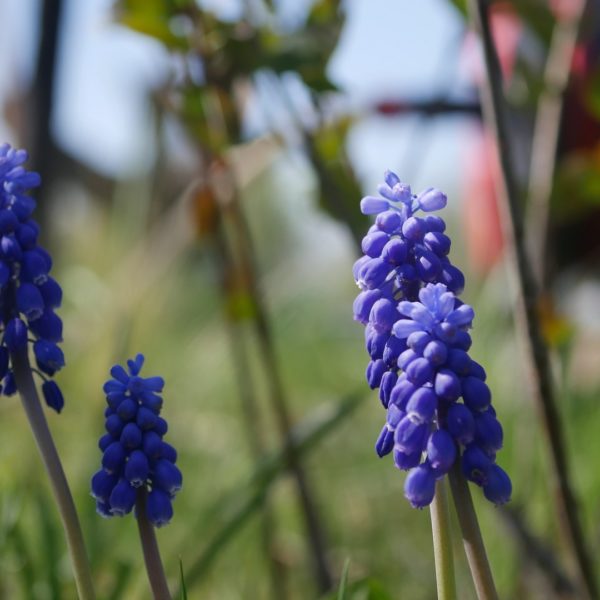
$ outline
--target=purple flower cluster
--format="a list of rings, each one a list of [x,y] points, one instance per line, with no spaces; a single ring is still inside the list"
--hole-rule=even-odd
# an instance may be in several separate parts
[[[3,333],[0,345],[0,366],[1,392],[8,396],[16,392],[11,356],[27,349],[29,334],[33,337],[33,351],[39,370],[38,374],[44,379],[42,390],[47,404],[59,413],[64,405],[63,396],[57,384],[49,378],[64,366],[64,354],[57,344],[62,340],[62,321],[53,311],[61,305],[62,290],[56,281],[49,275],[52,265],[51,255],[37,244],[40,227],[31,217],[37,202],[29,195],[30,189],[40,185],[40,178],[37,173],[26,171],[22,165],[28,158],[27,151],[13,149],[7,143],[0,147],[0,325]]]
[[[175,464],[177,456],[176,450],[162,439],[168,429],[167,422],[159,415],[163,401],[160,395],[165,384],[161,377],[142,378],[139,374],[144,362],[144,355],[138,354],[134,360],[127,361],[129,372],[117,364],[111,370],[112,378],[104,386],[108,406],[105,412],[105,423],[106,433],[100,438],[99,447],[103,453],[102,467],[93,477],[91,482],[92,496],[97,500],[97,512],[104,517],[121,516],[130,513],[136,502],[138,491],[144,489],[149,492],[146,504],[147,518],[157,527],[167,524],[173,516],[172,500],[182,485],[182,476]]]
[[[460,455],[462,469],[467,478],[483,488],[485,496],[496,505],[510,500],[511,480],[495,462],[496,453],[502,446],[502,429],[494,411],[484,369],[467,355],[472,341],[468,332],[475,313],[457,297],[464,287],[464,275],[449,262],[450,239],[444,234],[445,223],[438,215],[414,216],[417,211],[431,212],[446,206],[446,196],[432,187],[417,196],[390,171],[379,191],[382,197],[365,197],[360,204],[364,214],[377,214],[376,221],[363,240],[364,256],[354,264],[354,277],[361,290],[354,303],[354,318],[365,325],[366,347],[371,359],[366,374],[370,388],[379,388],[379,396],[387,412],[386,423],[376,443],[376,450],[380,457],[392,452],[397,468],[410,471],[405,483],[405,495],[414,507],[422,508],[432,501],[435,491],[435,481],[447,473]]]

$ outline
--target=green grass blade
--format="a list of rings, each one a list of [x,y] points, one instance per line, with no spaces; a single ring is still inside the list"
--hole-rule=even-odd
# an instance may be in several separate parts
[[[181,596],[181,600],[186,600],[188,599],[187,592],[183,568],[183,563],[181,558],[180,556],[179,562],[180,580]]]
[[[347,591],[348,574],[349,570],[350,560],[348,557],[345,561],[343,568],[340,582],[337,596],[337,600],[348,600]]]

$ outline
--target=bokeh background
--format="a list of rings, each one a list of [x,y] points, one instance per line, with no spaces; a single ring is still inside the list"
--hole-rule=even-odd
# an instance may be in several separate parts
[[[101,520],[89,495],[89,480],[99,464],[104,402],[101,387],[113,363],[144,351],[148,372],[167,379],[164,414],[171,426],[166,438],[178,448],[184,480],[172,523],[157,533],[172,588],[179,586],[181,565],[190,599],[320,598],[295,481],[281,452],[290,426],[315,508],[334,581],[348,564],[348,598],[430,599],[436,595],[428,511],[413,511],[403,497],[403,474],[373,453],[383,416],[376,393],[367,390],[362,327],[352,321],[351,303],[357,291],[350,271],[369,223],[358,210],[361,195],[373,192],[389,167],[417,191],[430,185],[444,190],[450,199],[445,214],[453,244],[452,261],[468,275],[464,299],[476,309],[473,355],[487,369],[497,411],[505,427],[505,444],[498,461],[511,474],[515,493],[509,510],[494,509],[473,491],[501,598],[561,598],[569,586],[550,502],[543,438],[529,394],[521,341],[513,319],[514,295],[505,263],[494,181],[497,172],[493,141],[483,126],[477,88],[484,71],[460,1],[243,0],[6,0],[0,4],[0,139],[30,150],[30,168],[42,173],[38,214],[62,289],[66,367],[58,378],[67,400],[62,415],[48,415],[79,508],[100,598],[149,598],[134,518]],[[600,555],[600,410],[600,62],[599,10],[595,2],[518,0],[494,5],[493,24],[511,110],[513,156],[524,195],[530,198],[548,181],[552,192],[525,206],[532,251],[544,293],[540,313],[553,356],[571,469],[586,533],[595,556]],[[0,598],[46,599],[75,598],[68,558],[49,488],[17,396],[0,401]],[[533,140],[558,123],[556,153],[548,141],[552,169],[530,169]],[[558,119],[536,124],[536,110],[550,84],[558,84]],[[558,30],[577,41],[554,73],[547,70]],[[459,539],[456,552],[460,598],[474,597]]]

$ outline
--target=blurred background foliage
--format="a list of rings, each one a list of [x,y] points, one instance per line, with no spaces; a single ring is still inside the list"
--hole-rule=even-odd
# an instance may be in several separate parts
[[[87,482],[97,466],[104,399],[100,390],[110,365],[142,350],[147,356],[148,372],[165,376],[168,437],[179,449],[185,487],[175,503],[175,520],[158,534],[170,582],[177,588],[181,561],[189,598],[333,598],[338,596],[352,599],[433,598],[435,585],[428,513],[413,511],[402,497],[403,476],[373,453],[383,414],[362,378],[366,362],[361,328],[351,321],[351,303],[356,293],[350,270],[369,222],[358,211],[358,201],[391,168],[417,189],[434,184],[448,193],[453,262],[468,272],[465,299],[477,309],[473,356],[486,367],[507,438],[499,460],[514,480],[514,499],[508,511],[491,508],[474,493],[501,598],[566,598],[570,587],[548,498],[546,465],[514,325],[494,188],[495,159],[492,142],[481,126],[477,88],[482,72],[460,1],[428,0],[417,3],[306,1],[93,0],[29,0],[0,6],[1,137],[31,150],[31,166],[42,173],[39,214],[64,292],[65,349],[68,365],[59,378],[68,403],[61,417],[49,416],[83,522],[100,598],[148,598],[134,519],[102,521],[95,513]],[[541,195],[542,213],[527,208],[545,294],[541,314],[555,356],[562,414],[585,528],[596,557],[600,551],[598,365],[600,361],[600,121],[600,20],[595,3],[519,1],[495,3],[493,23],[511,109],[514,153],[524,197],[532,195],[532,139],[549,128],[536,122],[536,110],[550,89],[559,111],[556,148],[551,145],[550,195]],[[17,397],[0,402],[0,598],[71,599],[75,593],[57,516]],[[559,30],[577,40],[561,76],[547,70]],[[474,598],[461,548],[456,548],[460,598]],[[298,504],[298,489],[308,497]],[[313,532],[306,534],[311,512]]]

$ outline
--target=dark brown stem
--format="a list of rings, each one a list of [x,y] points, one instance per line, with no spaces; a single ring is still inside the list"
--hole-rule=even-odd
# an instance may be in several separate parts
[[[45,0],[41,2],[40,38],[35,75],[29,92],[29,104],[28,129],[26,137],[31,156],[31,169],[39,173],[45,185],[36,192],[39,208],[38,219],[46,222],[49,218],[49,201],[56,176],[57,153],[51,130],[56,82],[57,65],[59,54],[61,20],[64,8],[64,0]]]
[[[147,490],[143,487],[137,490],[136,507],[136,514],[138,527],[144,558],[147,573],[154,600],[173,600],[169,590],[163,566],[153,525],[149,521],[146,514],[146,510]]]
[[[496,137],[501,165],[501,181],[502,213],[507,252],[512,263],[518,299],[518,331],[522,332],[531,374],[533,396],[546,438],[551,467],[551,477],[556,499],[555,505],[561,532],[576,563],[582,587],[590,598],[596,599],[598,595],[594,573],[579,520],[576,501],[570,482],[564,433],[557,406],[548,350],[541,329],[537,311],[539,293],[532,270],[526,255],[522,211],[511,158],[506,110],[502,90],[502,77],[498,59],[492,39],[487,11],[487,3],[483,0],[468,0],[471,18],[482,39],[487,75],[487,85],[482,90],[484,114],[487,123]]]

